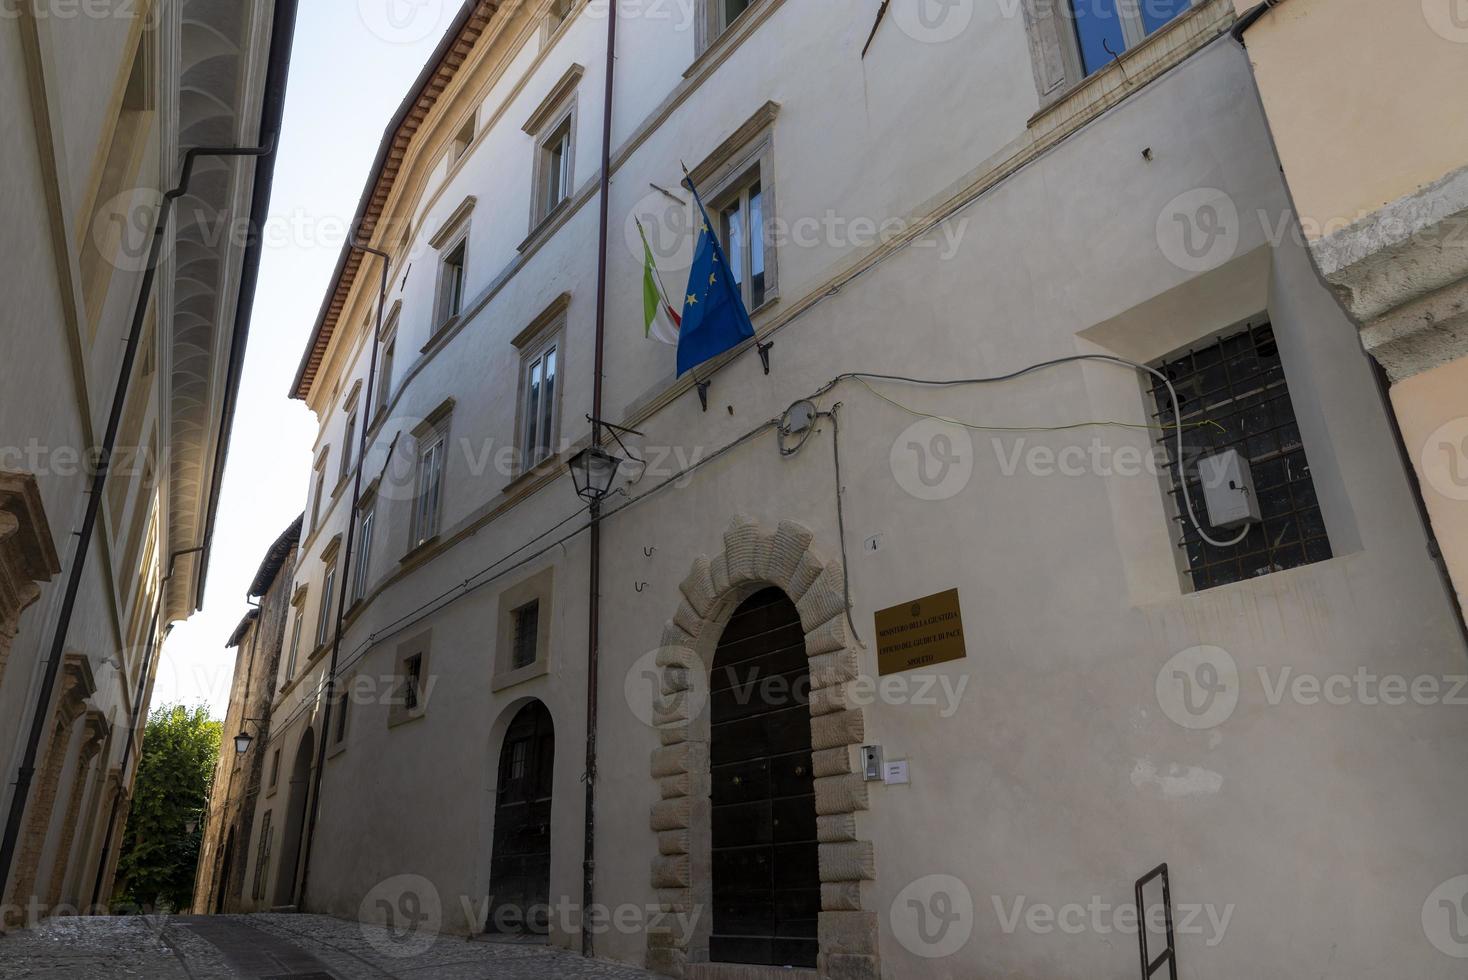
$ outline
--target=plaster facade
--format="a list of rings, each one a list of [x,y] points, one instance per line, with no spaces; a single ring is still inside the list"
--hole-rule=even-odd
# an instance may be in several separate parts
[[[940,31],[896,5],[873,37],[870,4],[761,1],[717,37],[648,14],[622,23],[614,114],[604,415],[636,432],[604,521],[596,766],[586,771],[587,519],[564,464],[588,440],[596,279],[596,186],[605,22],[583,5],[551,30],[548,4],[466,7],[465,30],[419,92],[364,200],[363,225],[392,256],[383,350],[394,350],[380,405],[369,399],[377,268],[345,254],[293,389],[321,419],[317,454],[334,474],[354,405],[372,405],[363,480],[373,518],[365,585],[345,620],[336,680],[349,692],[344,736],[325,732],[331,629],[315,644],[324,599],[346,584],[350,480],[310,501],[295,577],[303,644],[282,669],[271,729],[283,771],[273,823],[290,827],[266,864],[279,904],[394,926],[403,908],[452,935],[486,930],[502,747],[513,717],[535,699],[553,718],[549,942],[580,947],[584,778],[597,784],[594,954],[683,977],[767,977],[768,969],[709,961],[709,750],[696,695],[727,616],[750,591],[775,585],[797,603],[806,639],[821,894],[818,974],[825,977],[1120,976],[1137,970],[1137,936],[1121,916],[1138,878],[1168,863],[1184,971],[1223,976],[1303,975],[1330,961],[1348,976],[1455,977],[1459,963],[1434,940],[1424,903],[1468,867],[1455,815],[1468,787],[1459,759],[1468,729],[1448,704],[1310,697],[1293,678],[1460,676],[1466,651],[1366,356],[1302,242],[1269,236],[1270,220],[1201,226],[1227,200],[1243,215],[1285,216],[1289,202],[1226,3],[1201,3],[1087,80],[1035,60],[1048,44],[1024,9],[978,5]],[[1154,448],[1147,379],[1116,362],[1070,362],[998,384],[939,388],[855,380],[848,371],[940,380],[1002,376],[1049,360],[1093,353],[1151,364],[1268,319],[1330,543],[1331,557],[1194,592],[1179,556],[1167,472],[1115,463]],[[766,228],[779,288],[753,315],[771,359],[767,373],[752,344],[705,368],[707,410],[668,349],[642,337],[642,250],[634,220],[690,214],[679,161],[716,186],[754,163],[780,223]],[[957,588],[967,656],[882,676],[873,614]],[[526,227],[537,145],[522,125],[578,64],[574,191],[542,224]],[[561,321],[557,451],[523,466],[523,337],[552,311]],[[548,571],[544,668],[497,684],[509,593]],[[324,736],[329,742],[307,892],[298,895],[301,826],[292,818]],[[468,229],[463,307],[443,319],[441,251]],[[861,745],[907,765],[906,783],[863,779]],[[802,398],[820,410],[808,432],[782,432],[774,421]],[[688,223],[658,258],[676,297]],[[420,479],[445,446],[440,481]]]
[[[163,634],[198,607],[244,329],[235,316],[250,276],[245,234],[218,234],[248,222],[255,199],[257,163],[204,158],[160,240],[160,260],[151,291],[141,296],[160,201],[179,182],[184,150],[203,145],[256,145],[262,126],[275,1],[144,0],[127,4],[13,4],[0,19],[0,126],[7,135],[0,152],[6,192],[0,196],[0,284],[6,299],[0,315],[0,764],[0,814],[9,814],[33,729],[40,733],[14,860],[0,891],[6,925],[107,903]],[[115,445],[88,551],[78,550],[99,448],[114,425]],[[46,704],[41,695],[55,635],[64,630],[58,679]],[[121,375],[138,304],[145,306],[131,372]],[[75,608],[62,624],[67,585],[79,563]]]

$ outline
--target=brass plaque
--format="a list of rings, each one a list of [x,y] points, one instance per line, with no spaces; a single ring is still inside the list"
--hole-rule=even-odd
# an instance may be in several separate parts
[[[966,652],[958,589],[941,593],[880,611],[875,614],[875,631],[877,635],[879,672],[882,676],[966,658]]]

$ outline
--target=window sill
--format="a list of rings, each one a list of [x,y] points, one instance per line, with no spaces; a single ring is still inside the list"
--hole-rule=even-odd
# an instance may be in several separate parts
[[[426,716],[426,709],[421,707],[411,711],[396,709],[389,712],[388,728],[393,729],[420,720]]]
[[[434,535],[411,549],[399,561],[400,566],[407,567],[417,562],[428,553],[434,550],[439,543],[440,539],[438,535]]]
[[[529,682],[549,674],[549,664],[547,659],[542,658],[524,667],[497,673],[491,678],[491,689],[494,693]]]
[[[1072,119],[1087,120],[1124,99],[1210,42],[1234,21],[1234,10],[1229,0],[1204,0],[1120,55],[1110,63],[1075,83],[1063,88],[1041,106],[1028,120],[1027,128],[1033,129],[1053,116],[1062,116],[1064,120],[1055,122],[1055,128],[1063,127]]]
[[[419,354],[426,354],[432,349],[439,345],[442,340],[463,320],[463,313],[452,315],[441,323],[432,333],[420,350]]]
[[[269,787],[264,794],[264,798],[268,800],[276,796],[278,791],[278,784]]]
[[[572,194],[562,199],[555,207],[541,217],[535,222],[526,238],[516,248],[517,252],[522,254],[539,245],[541,239],[550,237],[560,225],[559,219],[569,214],[571,204],[576,195]]]
[[[329,761],[344,753],[347,747],[347,742],[344,740],[334,742],[330,745],[327,751],[327,760]]]
[[[559,469],[564,465],[563,461],[564,453],[558,452],[547,457],[528,469],[523,470],[511,478],[501,489],[501,493],[508,495],[517,491],[520,487],[546,476]]]
[[[683,77],[687,79],[699,74],[713,63],[724,59],[743,43],[781,4],[784,0],[765,0],[760,5],[747,9],[730,25],[707,44],[683,73]]]

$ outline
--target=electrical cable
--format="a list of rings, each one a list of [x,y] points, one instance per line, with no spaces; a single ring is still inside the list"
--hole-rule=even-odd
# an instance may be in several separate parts
[[[1213,547],[1232,547],[1247,538],[1249,527],[1229,542],[1212,539],[1198,519],[1190,493],[1185,469],[1183,432],[1188,426],[1219,425],[1211,420],[1183,423],[1181,401],[1171,380],[1160,371],[1142,363],[1107,354],[1078,354],[1042,361],[1008,373],[987,377],[939,380],[866,372],[845,372],[802,400],[813,403],[846,381],[856,381],[879,398],[909,413],[973,428],[989,428],[915,411],[878,393],[868,382],[874,381],[940,388],[997,383],[1013,380],[1041,370],[1072,363],[1091,361],[1118,364],[1160,379],[1167,389],[1173,409],[1173,425],[1177,446],[1177,471],[1186,512],[1200,538]],[[589,521],[509,566],[490,574],[494,569],[588,511],[584,507],[499,558],[461,582],[369,634],[338,667],[337,677],[356,664],[374,645],[419,622],[458,599],[513,572],[591,528]],[[801,433],[802,438],[792,447],[786,447],[783,418],[773,418],[759,424],[720,449],[677,472],[635,497],[619,489],[628,499],[603,514],[604,521],[658,493],[772,428],[776,430],[780,455],[789,458],[799,453],[814,432],[814,423]],[[816,408],[814,418],[827,417],[832,421],[838,529],[843,565],[843,598],[853,639],[864,647],[857,633],[852,615],[840,464],[838,410],[842,405],[838,401],[828,412]],[[1006,431],[1057,431],[1091,425],[1112,425],[1152,429],[1150,425],[1115,422],[1085,422],[1059,427],[1001,427]],[[281,733],[314,702],[315,698],[303,701],[274,731]]]

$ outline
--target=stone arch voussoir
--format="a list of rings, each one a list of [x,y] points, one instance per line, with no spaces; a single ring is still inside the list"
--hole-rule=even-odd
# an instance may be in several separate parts
[[[651,774],[660,791],[651,813],[651,829],[657,834],[658,852],[652,863],[652,882],[666,921],[648,932],[648,968],[680,979],[698,974],[698,938],[685,923],[708,919],[677,916],[707,905],[712,890],[700,858],[700,839],[708,842],[709,774],[707,723],[690,716],[692,672],[708,670],[724,619],[741,600],[764,586],[780,587],[796,604],[805,633],[811,683],[810,705],[822,899],[819,939],[821,976],[876,980],[880,975],[877,914],[872,905],[870,884],[875,878],[874,847],[861,833],[862,815],[869,808],[868,785],[858,767],[857,750],[866,737],[863,708],[853,705],[847,686],[859,676],[859,661],[846,620],[844,567],[816,553],[814,532],[797,522],[781,521],[774,529],[744,515],[734,517],[723,536],[724,551],[712,558],[698,556],[680,587],[674,616],[664,627],[657,659],[661,696],[654,710],[660,742],[651,759]]]

